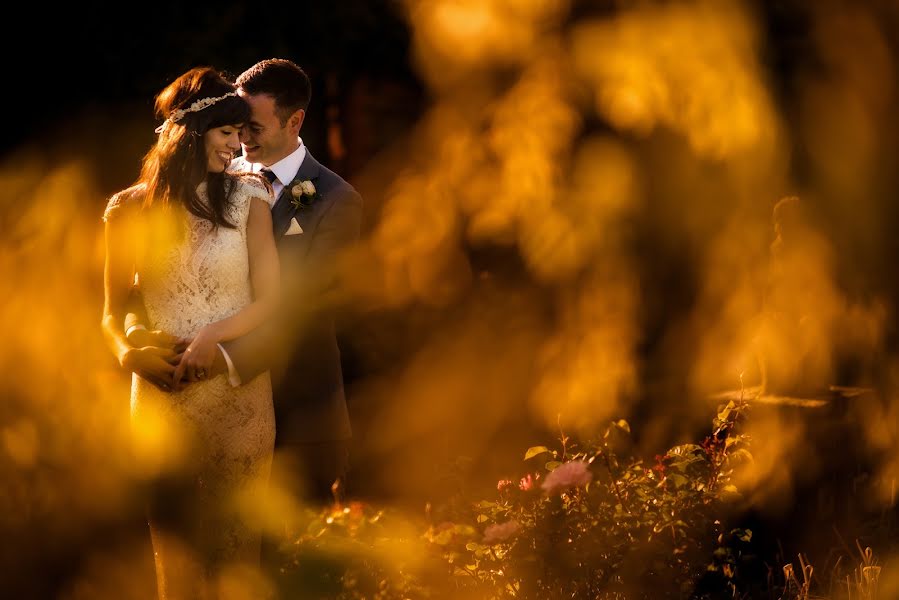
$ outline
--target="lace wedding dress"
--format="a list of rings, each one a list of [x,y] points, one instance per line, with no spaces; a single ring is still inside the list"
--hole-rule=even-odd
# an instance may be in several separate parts
[[[226,374],[188,385],[182,392],[166,393],[134,374],[131,392],[131,420],[134,429],[163,427],[163,436],[175,436],[163,443],[181,445],[185,466],[158,484],[150,510],[149,519],[161,595],[181,574],[184,544],[198,554],[193,561],[208,573],[231,561],[258,563],[261,532],[247,523],[245,508],[260,507],[271,464],[275,431],[270,378],[267,372],[240,386],[232,388]],[[226,214],[236,230],[218,226],[182,210],[188,225],[175,244],[146,244],[147,250],[138,256],[138,281],[151,326],[179,337],[192,338],[202,326],[232,315],[251,302],[252,290],[250,281],[246,231],[251,197],[260,197],[271,203],[271,194],[255,177],[228,178],[234,187]],[[141,189],[132,188],[111,198],[103,219],[139,210]],[[206,200],[205,182],[197,189],[201,200]]]

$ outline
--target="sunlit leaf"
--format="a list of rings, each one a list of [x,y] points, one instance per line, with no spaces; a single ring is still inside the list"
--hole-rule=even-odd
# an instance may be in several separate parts
[[[741,460],[752,461],[753,459],[751,454],[746,448],[741,448],[729,455],[731,460]]]
[[[551,451],[545,446],[535,446],[528,449],[524,457],[524,460],[527,460],[541,454],[546,453]]]
[[[738,539],[745,542],[750,542],[752,537],[752,531],[748,529],[743,530],[735,530],[731,533],[737,534]]]
[[[686,456],[694,454],[703,452],[702,447],[696,444],[685,444],[677,446],[670,449],[667,454],[673,456]]]

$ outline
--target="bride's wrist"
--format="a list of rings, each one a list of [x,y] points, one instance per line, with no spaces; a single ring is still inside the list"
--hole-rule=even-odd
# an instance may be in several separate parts
[[[212,323],[204,327],[206,334],[212,342],[216,343],[220,343],[223,339],[222,331],[219,323],[218,322]]]

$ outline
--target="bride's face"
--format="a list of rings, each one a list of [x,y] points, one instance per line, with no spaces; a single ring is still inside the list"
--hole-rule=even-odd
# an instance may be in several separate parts
[[[223,172],[230,164],[236,152],[240,148],[239,134],[242,124],[234,124],[211,129],[204,134],[204,140],[209,172]]]

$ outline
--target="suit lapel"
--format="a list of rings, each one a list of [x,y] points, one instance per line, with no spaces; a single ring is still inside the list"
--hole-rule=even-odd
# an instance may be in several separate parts
[[[295,216],[305,235],[311,235],[312,222],[311,218],[315,205],[299,209],[294,205],[291,190],[292,186],[301,181],[317,179],[322,167],[311,154],[307,147],[306,155],[291,183],[285,186],[272,208],[273,229],[276,242],[280,240],[289,227],[291,219]]]
[[[272,214],[273,230],[276,242],[280,240],[289,227],[292,216],[295,209],[291,202],[292,198],[289,186],[285,187],[282,191],[272,208]]]

